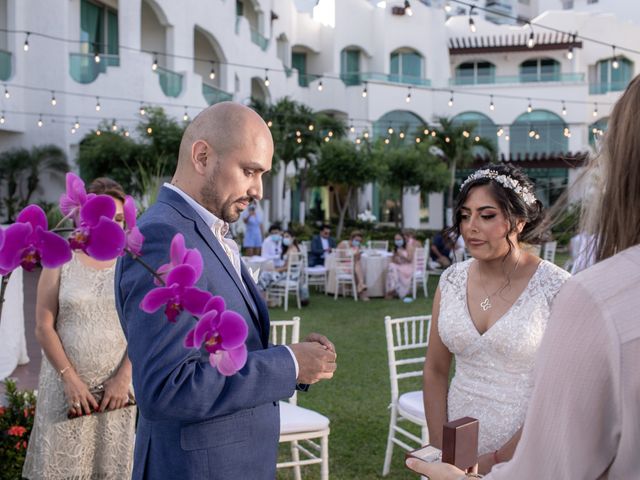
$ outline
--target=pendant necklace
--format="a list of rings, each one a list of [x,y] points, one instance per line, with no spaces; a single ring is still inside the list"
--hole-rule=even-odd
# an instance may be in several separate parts
[[[494,295],[504,288],[506,284],[509,280],[518,267],[522,251],[520,250],[514,267],[511,273],[507,278],[507,281],[496,290],[493,293],[489,294],[486,289],[485,284],[481,278],[481,284],[483,289],[486,296],[483,301],[479,304],[483,311],[486,311],[492,308],[491,299]]]

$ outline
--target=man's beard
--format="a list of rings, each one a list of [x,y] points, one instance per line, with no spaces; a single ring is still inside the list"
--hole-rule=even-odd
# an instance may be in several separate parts
[[[241,211],[235,203],[239,201],[250,201],[250,199],[241,198],[234,200],[223,200],[215,189],[214,180],[216,174],[215,170],[209,179],[205,183],[200,192],[201,198],[204,206],[215,215],[222,220],[228,223],[233,223],[239,219]]]

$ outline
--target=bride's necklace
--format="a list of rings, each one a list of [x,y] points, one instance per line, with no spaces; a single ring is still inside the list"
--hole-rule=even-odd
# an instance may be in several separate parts
[[[482,281],[482,278],[480,278],[482,287],[486,296],[480,304],[480,306],[484,312],[492,308],[491,299],[494,295],[504,288],[506,284],[515,272],[519,264],[520,259],[522,251],[520,250],[514,267],[511,273],[507,277],[507,282],[503,283],[500,287],[490,294],[486,291],[485,282]]]

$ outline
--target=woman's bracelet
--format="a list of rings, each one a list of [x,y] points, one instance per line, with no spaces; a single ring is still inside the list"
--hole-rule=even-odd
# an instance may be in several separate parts
[[[466,473],[462,476],[457,479],[458,480],[465,480],[469,478],[483,478],[484,476],[480,474],[476,473],[468,472],[470,473]]]
[[[60,376],[62,377],[66,371],[68,371],[71,367],[71,365],[69,365],[59,371]]]

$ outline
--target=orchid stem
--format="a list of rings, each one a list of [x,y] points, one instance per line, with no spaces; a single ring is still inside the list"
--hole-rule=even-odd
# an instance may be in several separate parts
[[[54,233],[64,233],[71,232],[75,231],[75,228],[65,227],[67,228],[55,228],[51,230],[50,231]]]
[[[138,262],[158,280],[162,284],[160,285],[166,286],[166,282],[158,273],[139,256],[132,252],[131,250],[125,249],[126,252],[130,255],[132,259]]]
[[[75,210],[74,210],[62,218],[58,223],[52,230],[55,231],[64,223],[71,218],[75,214]]]
[[[8,272],[6,275],[2,276],[1,284],[0,289],[0,322],[2,318],[2,312],[5,299],[5,295],[9,280],[10,276],[11,276],[12,272]]]

